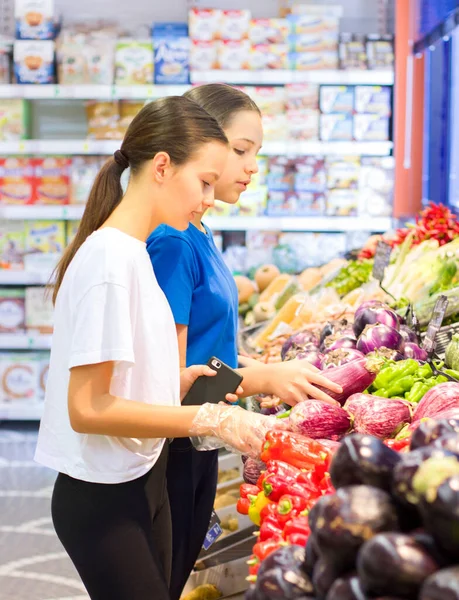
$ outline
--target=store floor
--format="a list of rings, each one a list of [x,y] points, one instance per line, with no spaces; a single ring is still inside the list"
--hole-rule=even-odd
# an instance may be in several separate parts
[[[50,500],[55,477],[54,472],[35,463],[33,459],[38,429],[37,424],[0,422],[0,600],[88,600],[88,596],[76,572],[56,536],[52,525],[50,513]],[[233,600],[240,600],[241,596],[235,596]]]

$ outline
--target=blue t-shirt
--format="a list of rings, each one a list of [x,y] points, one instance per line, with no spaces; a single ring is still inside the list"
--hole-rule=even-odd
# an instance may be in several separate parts
[[[188,326],[187,347],[187,365],[206,364],[210,357],[215,356],[233,368],[237,366],[238,293],[234,280],[214,242],[211,232],[206,227],[207,235],[191,224],[186,231],[178,231],[166,225],[159,226],[150,236],[147,241],[147,247],[157,280],[168,300],[176,323]]]

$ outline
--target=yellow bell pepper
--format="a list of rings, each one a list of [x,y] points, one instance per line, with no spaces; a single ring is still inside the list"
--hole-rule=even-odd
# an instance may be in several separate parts
[[[264,507],[272,502],[268,499],[262,490],[256,497],[251,497],[251,504],[248,512],[248,516],[255,525],[260,526],[261,524],[261,513]]]

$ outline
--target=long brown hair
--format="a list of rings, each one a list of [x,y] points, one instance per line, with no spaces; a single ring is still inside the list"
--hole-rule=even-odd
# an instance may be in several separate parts
[[[158,152],[163,151],[167,153],[174,165],[179,166],[187,162],[202,145],[211,141],[217,141],[227,145],[228,141],[218,122],[196,103],[182,96],[163,98],[145,105],[133,120],[129,127],[119,150],[100,170],[92,187],[82,219],[75,238],[67,248],[55,270],[54,277],[53,302],[55,302],[67,268],[77,252],[88,236],[101,227],[121,201],[123,196],[123,190],[121,184],[121,174],[129,166],[133,177],[139,172],[147,161],[152,160]]]
[[[220,126],[224,129],[229,126],[233,117],[240,111],[253,111],[260,115],[262,114],[256,103],[244,92],[227,84],[208,84],[195,87],[185,93],[184,96],[192,100],[207,111],[210,115],[216,119]]]

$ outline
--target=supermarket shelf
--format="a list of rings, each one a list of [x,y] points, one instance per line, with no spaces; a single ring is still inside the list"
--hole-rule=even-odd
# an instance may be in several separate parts
[[[51,273],[47,272],[37,272],[21,270],[16,271],[12,270],[0,270],[0,286],[9,285],[46,285],[49,281]]]
[[[11,220],[72,220],[77,220],[81,219],[85,207],[81,205],[53,206],[31,205],[12,205],[10,206],[0,206],[0,219]]]
[[[394,72],[389,70],[384,71],[334,70],[301,71],[285,70],[250,71],[246,70],[235,71],[229,70],[212,70],[210,71],[195,71],[191,73],[191,80],[193,84],[215,83],[222,82],[235,84],[258,85],[281,85],[293,83],[309,83],[343,85],[394,85]]]
[[[167,96],[181,95],[187,91],[190,87],[189,85],[150,85],[128,86],[93,85],[11,85],[0,85],[0,98],[14,98],[34,100],[47,99],[83,99],[106,100],[129,99],[145,100]]]
[[[10,334],[2,333],[0,336],[0,350],[49,350],[51,346],[52,335],[28,334]]]
[[[267,141],[264,145],[261,152],[262,155],[286,155],[291,156],[314,155],[347,155],[354,156],[361,155],[382,156],[389,155],[393,146],[392,142],[332,142],[310,141],[289,141]],[[122,140],[36,140],[10,141],[0,142],[0,155],[84,155],[88,154],[99,155],[109,155],[119,148]]]
[[[0,421],[5,420],[39,421],[41,419],[43,412],[43,404],[36,402],[30,404],[26,403],[21,404],[22,403],[0,403]]]
[[[377,233],[382,233],[392,228],[393,222],[389,217],[374,218],[362,217],[286,217],[282,218],[270,217],[210,217],[205,220],[207,225],[212,229],[218,231],[249,231],[253,230],[272,231],[293,231],[316,232],[334,232],[367,231]]]

